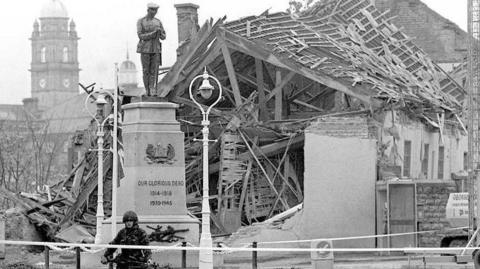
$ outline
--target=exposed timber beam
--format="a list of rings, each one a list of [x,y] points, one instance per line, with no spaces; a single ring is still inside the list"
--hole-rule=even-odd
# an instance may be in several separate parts
[[[275,73],[276,86],[272,92],[266,97],[275,96],[274,120],[282,120],[283,104],[283,93],[282,88],[283,90],[283,85],[285,85],[282,80],[281,74],[281,70],[277,69]],[[294,74],[292,71],[291,74],[293,73]]]
[[[315,106],[302,101],[297,99],[294,99],[292,102],[298,105],[306,107],[314,110],[319,112],[323,112],[325,111]],[[238,72],[237,76],[239,79],[245,82],[249,83],[253,86],[254,86],[258,85],[253,81],[253,79],[249,77],[239,73]],[[270,94],[271,92],[271,91],[267,89],[268,85],[264,84],[264,89],[266,93]]]
[[[238,107],[242,104],[241,95],[239,87],[238,82],[232,60],[230,51],[226,44],[225,40],[222,35],[223,34],[219,34],[218,36],[217,34],[217,39],[220,43],[221,48],[224,59],[224,61],[227,71],[231,86],[233,91],[235,102],[236,107]]]
[[[229,96],[232,95],[234,95],[234,91],[228,87],[224,85],[223,86],[222,80],[216,73],[215,71],[208,67],[207,66],[207,71],[212,75],[216,77],[221,82],[222,86],[222,87],[229,95],[227,95],[227,98],[231,101],[232,105],[235,101]],[[241,97],[242,103],[246,100],[248,99],[242,96]]]
[[[325,89],[319,92],[319,93],[314,96],[312,96],[308,101],[307,99],[306,103],[310,103],[325,95],[330,92],[331,93],[336,91],[332,90],[328,90],[328,88],[323,88]]]
[[[319,112],[325,112],[325,111],[315,106],[299,100],[296,99],[292,101],[294,103],[298,105],[300,105],[311,109]]]
[[[261,59],[274,65],[297,73],[305,77],[339,91],[343,92],[360,100],[370,107],[370,105],[374,108],[380,107],[382,101],[371,98],[369,90],[359,85],[352,87],[349,82],[338,78],[333,78],[325,74],[321,74],[320,72],[316,72],[310,69],[288,60],[280,59],[269,50],[265,48],[261,44],[253,42],[235,34],[220,28],[219,31],[223,31],[227,46],[233,49],[237,50],[253,57]]]
[[[220,45],[216,40],[212,45],[199,61],[191,67],[187,69],[187,75],[183,81],[178,85],[178,93],[175,93],[175,95],[179,96],[183,95],[185,89],[188,89],[190,83],[196,75],[202,75],[202,70],[209,64],[215,60],[215,59],[221,55],[221,49]]]
[[[269,175],[266,171],[264,167],[258,158],[254,153],[253,149],[252,149],[242,131],[238,131],[245,144],[247,148],[252,155],[253,158],[256,162],[259,168],[260,168],[264,175],[271,189],[274,193],[276,197],[280,196],[273,183]],[[280,197],[280,201],[284,207],[285,208],[289,208],[288,204],[285,200]]]
[[[277,96],[281,96],[282,94],[282,90],[286,85],[296,74],[296,73],[292,71],[287,74],[284,78],[281,77],[281,73],[280,70],[277,70],[276,73],[276,84],[274,89],[270,92],[266,98],[267,103],[272,97],[273,99],[274,95],[277,99]]]
[[[266,103],[267,103],[265,95],[265,91],[263,73],[263,65],[261,60],[256,58],[255,59],[256,83],[258,93],[259,115],[261,121],[269,120],[268,119],[267,108]]]
[[[297,91],[292,94],[294,95],[288,96],[289,101],[290,100],[294,100],[298,98],[300,96],[311,87],[314,85],[314,82],[310,82],[309,84],[308,82],[308,85]]]
[[[261,152],[266,156],[268,157],[282,152],[288,145],[289,143],[289,139],[274,143],[273,143],[260,147],[253,149],[254,154],[259,155],[261,155]],[[290,148],[293,149],[303,145],[304,141],[304,135],[302,134],[292,139],[290,143]],[[248,160],[252,157],[250,152],[247,152],[249,151],[239,154],[238,159],[244,160]]]
[[[181,73],[185,69],[196,53],[197,51],[201,50],[201,48],[206,46],[205,41],[214,37],[211,30],[212,28],[211,24],[207,22],[202,27],[191,41],[186,50],[186,53],[180,58],[176,62],[172,67],[168,73],[162,79],[157,86],[159,94],[159,97],[166,97],[169,92],[170,92],[180,79]]]

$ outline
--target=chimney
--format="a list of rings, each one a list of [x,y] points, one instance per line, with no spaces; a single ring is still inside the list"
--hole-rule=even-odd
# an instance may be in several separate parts
[[[183,4],[176,4],[174,5],[177,10],[178,37],[179,47],[177,51],[178,56],[182,54],[184,46],[197,32],[199,27],[198,24],[198,14],[197,10],[199,7],[198,5],[191,3],[187,3]]]
[[[25,111],[29,112],[34,115],[37,115],[39,111],[38,104],[39,103],[38,98],[25,98],[22,100]]]

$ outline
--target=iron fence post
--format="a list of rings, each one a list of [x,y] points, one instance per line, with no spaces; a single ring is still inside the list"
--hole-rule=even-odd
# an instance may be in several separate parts
[[[75,248],[76,252],[76,269],[81,269],[81,258],[80,247],[77,247]]]
[[[257,242],[252,242],[252,269],[257,269],[258,264],[257,255],[257,250],[256,252],[257,246]]]
[[[182,264],[181,262],[182,268],[186,268],[187,251],[186,249],[182,249]],[[187,246],[187,242],[182,242],[182,247],[186,247]]]
[[[49,269],[49,250],[50,250],[48,246],[45,246],[44,249],[44,253],[45,265],[45,269]]]

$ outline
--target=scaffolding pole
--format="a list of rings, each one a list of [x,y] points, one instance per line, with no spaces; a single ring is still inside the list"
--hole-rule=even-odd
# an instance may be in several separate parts
[[[469,238],[473,235],[475,230],[479,226],[480,207],[476,207],[477,201],[480,201],[479,193],[480,187],[479,173],[480,165],[480,129],[479,131],[480,123],[480,88],[479,90],[480,82],[479,66],[480,60],[479,46],[480,34],[480,0],[468,0],[468,31],[469,35],[468,50],[468,139],[468,181],[469,203]],[[480,236],[476,241],[478,246],[480,242]]]

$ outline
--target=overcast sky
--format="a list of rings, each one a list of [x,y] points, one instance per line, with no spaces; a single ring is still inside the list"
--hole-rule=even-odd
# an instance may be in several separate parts
[[[94,82],[105,87],[113,87],[113,79],[114,63],[124,61],[128,45],[131,60],[135,62],[140,71],[139,55],[135,53],[135,49],[137,41],[136,32],[136,20],[146,14],[146,3],[153,0],[62,0],[67,8],[69,16],[76,22],[78,34],[80,38],[79,43],[80,82],[86,84]],[[31,42],[27,39],[31,36],[33,21],[39,16],[41,8],[48,0],[25,0],[23,1],[2,1],[0,13],[0,104],[20,104],[22,99],[30,96],[30,74],[28,70],[31,62]],[[230,20],[249,15],[261,13],[270,7],[272,11],[280,11],[288,9],[288,0],[193,0],[189,1],[169,0],[154,0],[161,5],[157,17],[161,19],[166,29],[167,39],[164,45],[164,66],[172,65],[175,60],[177,41],[177,24],[174,4],[190,2],[200,5],[199,20],[200,24],[210,17],[219,18],[225,15]],[[466,30],[467,20],[467,0],[421,0],[434,10],[459,25],[462,29]]]

